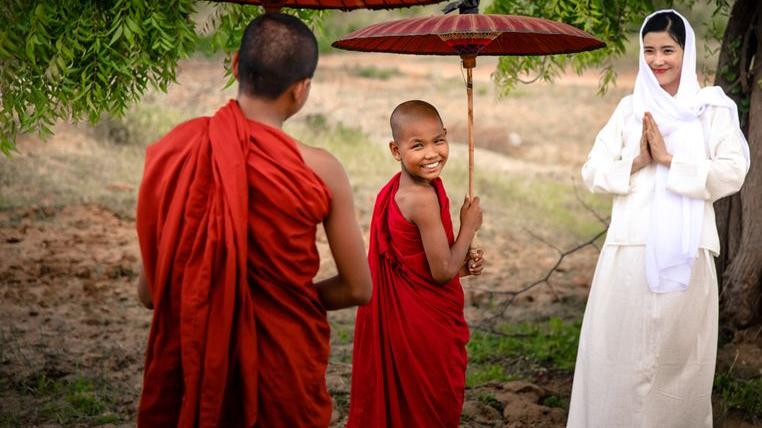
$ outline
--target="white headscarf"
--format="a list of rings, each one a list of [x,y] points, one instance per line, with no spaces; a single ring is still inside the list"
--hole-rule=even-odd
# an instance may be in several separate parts
[[[700,88],[696,72],[696,50],[694,33],[688,21],[674,10],[668,9],[658,11],[646,17],[639,33],[640,41],[639,70],[635,83],[633,95],[634,120],[639,121],[630,128],[637,131],[637,141],[642,131],[642,120],[645,112],[651,113],[664,139],[667,150],[675,157],[697,162],[708,157],[704,133],[700,118],[707,106],[717,106],[731,109],[739,133],[744,142],[747,164],[749,159],[749,149],[738,124],[738,116],[736,104],[718,87]],[[703,225],[703,218],[706,201],[687,197],[666,190],[669,168],[659,163],[656,167],[656,175],[650,225],[646,242],[646,277],[651,290],[660,293],[687,290],[693,264],[697,256]],[[665,12],[673,12],[682,19],[685,27],[685,42],[679,89],[674,97],[661,88],[652,70],[645,61],[642,32],[646,24],[653,16]]]

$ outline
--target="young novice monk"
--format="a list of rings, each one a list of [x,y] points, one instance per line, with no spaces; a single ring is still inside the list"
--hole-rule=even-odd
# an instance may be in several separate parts
[[[145,305],[155,308],[146,353],[143,388],[138,415],[138,427],[281,427],[324,428],[329,425],[333,406],[325,382],[330,333],[325,311],[366,303],[370,297],[371,277],[367,266],[361,232],[355,216],[350,185],[341,165],[330,153],[298,143],[281,130],[283,122],[301,109],[307,99],[318,56],[317,41],[307,26],[294,16],[267,13],[255,19],[245,31],[239,52],[233,59],[233,71],[239,82],[239,95],[211,117],[197,118],[180,125],[147,149],[145,171],[138,199],[137,226],[144,267],[139,293]],[[313,279],[320,265],[315,241],[316,227],[322,222],[337,266],[338,276],[314,284]]]
[[[470,244],[483,219],[478,197],[464,203],[460,211],[461,225],[457,240],[453,235],[448,199],[439,176],[448,158],[446,131],[437,110],[426,102],[414,100],[400,104],[391,115],[391,126],[394,140],[390,144],[391,152],[402,168],[378,194],[371,223],[369,261],[373,281],[373,294],[370,304],[358,308],[355,331],[350,412],[347,426],[351,428],[388,427],[423,428],[458,427],[463,402],[466,365],[466,344],[470,335],[463,314],[464,299],[459,276],[482,273],[481,256],[466,260]]]

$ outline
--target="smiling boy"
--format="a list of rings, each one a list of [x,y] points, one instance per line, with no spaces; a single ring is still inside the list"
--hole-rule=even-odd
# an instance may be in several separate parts
[[[464,299],[459,276],[481,274],[483,260],[479,255],[467,259],[471,242],[483,219],[478,197],[465,201],[460,212],[460,228],[457,238],[454,237],[447,196],[439,176],[448,159],[449,149],[444,126],[436,109],[425,101],[413,100],[399,105],[391,115],[392,141],[389,145],[392,156],[400,163],[401,169],[378,194],[371,224],[369,263],[373,280],[373,295],[370,303],[358,309],[355,332],[350,410],[348,427],[458,427],[465,386],[466,349],[469,333],[463,314]]]

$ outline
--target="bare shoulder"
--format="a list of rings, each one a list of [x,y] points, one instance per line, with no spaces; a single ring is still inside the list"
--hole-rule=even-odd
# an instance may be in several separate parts
[[[407,186],[400,187],[395,195],[395,200],[404,217],[408,220],[418,224],[422,221],[425,222],[433,217],[438,217],[439,211],[439,202],[436,192],[433,187],[427,186]]]
[[[343,167],[339,161],[329,152],[319,148],[313,147],[297,142],[299,150],[305,162],[324,182],[334,192],[338,189],[344,187],[345,183],[348,183],[348,179]]]

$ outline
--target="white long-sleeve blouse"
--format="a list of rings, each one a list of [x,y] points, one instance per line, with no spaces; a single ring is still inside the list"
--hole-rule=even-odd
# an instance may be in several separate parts
[[[631,175],[632,164],[640,149],[640,138],[627,138],[627,127],[637,122],[633,120],[632,95],[622,99],[606,125],[598,134],[587,160],[582,169],[583,180],[589,190],[595,193],[610,193],[614,195],[610,225],[606,240],[606,245],[645,245],[651,215],[651,203],[653,199],[656,167],[653,163]],[[714,201],[738,191],[743,183],[747,170],[747,164],[743,149],[743,142],[734,123],[734,117],[728,108],[708,106],[701,116],[705,140],[696,142],[705,146],[706,158],[698,161],[673,156],[668,175],[667,190],[693,198],[705,200],[702,234],[699,246],[708,249],[715,255],[719,254],[720,248],[713,205]]]

